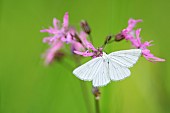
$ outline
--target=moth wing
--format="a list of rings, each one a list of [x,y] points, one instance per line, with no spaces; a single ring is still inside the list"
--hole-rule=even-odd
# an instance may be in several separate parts
[[[96,72],[98,66],[99,67],[100,66],[102,62],[102,58],[100,57],[96,57],[98,58],[95,58],[80,66],[76,68],[73,72],[73,74],[77,77],[82,80],[89,81],[91,81],[93,79],[94,75],[93,74],[95,70]]]
[[[122,66],[119,64],[111,60],[109,62],[109,75],[111,80],[116,81],[121,80],[129,76],[130,76],[130,70],[126,67]]]
[[[99,87],[107,85],[110,81],[109,73],[109,69],[108,65],[109,67],[107,59],[103,59],[102,61],[102,65],[101,63],[100,67],[98,67],[98,70],[94,73],[94,77],[92,83],[93,81],[93,86],[95,87]]]
[[[73,74],[77,77],[82,80],[89,81],[93,81],[93,85],[94,87],[98,87],[103,86],[109,83],[110,81],[110,79],[108,73],[108,66],[104,59],[101,57],[97,57],[78,67],[73,71]]]
[[[139,49],[131,49],[129,50],[125,50],[113,52],[108,55],[110,60],[117,63],[117,64],[121,64],[119,65],[130,68],[131,67],[135,64],[141,55],[141,50]]]
[[[110,79],[114,81],[121,80],[131,75],[129,74],[131,73],[129,69],[128,68],[132,67],[137,61],[141,55],[141,50],[139,49],[132,49],[128,50],[124,50],[110,53],[108,56],[109,62],[109,73]]]

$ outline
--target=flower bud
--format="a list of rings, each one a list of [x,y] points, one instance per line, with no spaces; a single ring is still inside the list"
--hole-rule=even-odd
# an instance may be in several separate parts
[[[82,20],[84,21],[80,21],[82,22],[80,23],[83,30],[85,32],[88,34],[90,34],[91,30],[87,22],[88,21]]]
[[[115,37],[115,41],[120,41],[124,39],[125,38],[123,34],[122,36],[122,33],[118,33]]]
[[[93,87],[92,90],[93,95],[95,96],[96,100],[99,100],[100,98],[100,94],[101,94],[98,88],[97,87]]]
[[[107,36],[105,41],[104,44],[105,45],[111,40],[112,36],[113,35],[108,35],[110,36]]]

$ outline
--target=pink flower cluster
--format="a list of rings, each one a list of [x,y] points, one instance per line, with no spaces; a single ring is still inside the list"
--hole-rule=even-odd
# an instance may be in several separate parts
[[[71,49],[72,53],[84,56],[85,57],[91,56],[92,57],[97,57],[97,56],[102,54],[102,50],[101,48],[97,49],[90,43],[87,39],[88,34],[83,31],[82,31],[79,33],[73,28],[69,26],[69,17],[68,12],[66,12],[63,18],[63,23],[61,27],[60,22],[60,21],[55,18],[53,20],[53,26],[55,27],[51,27],[48,29],[44,29],[39,32],[46,32],[50,34],[50,36],[49,37],[45,37],[43,40],[44,43],[48,43],[50,47],[49,48],[43,56],[45,60],[45,64],[47,65],[52,63],[53,61],[59,57],[60,57],[60,51],[64,46],[64,44],[70,44]]]
[[[142,50],[142,55],[149,61],[153,62],[158,61],[160,62],[165,61],[165,60],[154,56],[147,47],[152,46],[151,42],[154,42],[152,41],[146,41],[143,43],[142,44],[140,34],[141,30],[140,28],[135,31],[134,28],[135,27],[137,23],[142,22],[142,20],[140,19],[136,20],[132,19],[129,19],[127,28],[123,29],[119,35],[116,36],[119,36],[118,38],[120,39],[120,35],[121,37],[121,38],[125,38],[125,39],[130,41],[131,42],[133,47],[137,48]]]
[[[77,32],[74,28],[69,26],[69,17],[68,12],[66,12],[63,18],[63,22],[62,25],[61,25],[59,20],[55,18],[53,20],[53,27],[49,27],[48,29],[44,29],[39,32],[45,32],[49,33],[49,36],[44,38],[43,41],[43,42],[48,44],[49,46],[49,48],[43,56],[45,60],[45,64],[47,65],[50,64],[57,59],[61,59],[64,55],[64,53],[62,51],[63,47],[64,49],[65,44],[69,44],[71,49],[71,52],[74,54],[80,55],[86,57],[90,57],[94,58],[100,56],[102,56],[103,47],[107,44],[108,44],[112,37],[112,36],[105,40],[104,46],[102,46],[99,48],[95,48],[92,43],[86,39],[90,36],[90,27],[89,27],[87,22],[85,21],[81,22],[81,26],[83,30],[81,32]],[[123,39],[125,39],[131,42],[134,47],[142,50],[142,54],[147,60],[152,62],[156,61],[160,61],[161,62],[166,60],[153,56],[155,55],[151,54],[149,49],[147,48],[152,45],[151,44],[152,41],[147,41],[143,43],[142,44],[140,35],[141,29],[137,29],[135,32],[134,27],[135,27],[137,23],[142,22],[142,20],[140,19],[136,20],[132,19],[129,19],[127,28],[123,29],[120,33],[115,36],[114,41],[119,41]]]

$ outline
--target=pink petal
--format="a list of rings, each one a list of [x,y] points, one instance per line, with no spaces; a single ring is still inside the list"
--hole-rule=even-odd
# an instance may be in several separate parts
[[[154,62],[158,61],[156,62],[162,62],[166,60],[164,59],[163,59],[156,57],[152,54],[151,55],[150,51],[151,50],[146,49],[142,50],[142,52],[143,56],[149,61]]]
[[[81,43],[74,41],[73,41],[71,46],[71,50],[74,54],[74,51],[85,51],[85,49],[82,45]]]
[[[90,42],[86,42],[86,44],[87,48],[93,50],[93,51],[97,51],[97,50]]]
[[[53,20],[53,23],[54,29],[58,30],[59,28],[58,23],[59,25],[59,19],[58,21],[55,17]]]
[[[50,39],[51,41],[51,37],[47,37],[43,38],[43,43],[47,43],[51,42]]]
[[[149,43],[154,42],[152,41],[147,42],[149,41],[147,41],[145,42],[141,45],[142,50],[143,49],[146,49],[148,47],[153,45]]]
[[[140,36],[141,28],[140,28],[136,30],[136,38],[140,38]]]
[[[94,54],[93,53],[88,51],[82,52],[78,51],[74,51],[75,54],[81,55],[85,57],[93,56]]]
[[[69,17],[68,12],[66,12],[63,19],[63,26],[66,30],[68,27],[69,21]]]
[[[53,32],[49,29],[42,29],[44,30],[40,30],[40,32],[46,32],[50,33]]]
[[[136,32],[136,38],[131,39],[130,41],[131,41],[133,46],[137,48],[141,48],[139,47],[143,44],[141,42],[140,33],[141,29],[137,29]]]
[[[125,37],[125,39],[130,41],[134,39],[135,38],[131,35],[127,34]]]
[[[49,29],[44,29],[39,31],[42,32],[46,32],[50,34],[54,34],[58,31],[56,30],[51,27]]]
[[[86,33],[82,31],[82,33],[81,31],[79,36],[82,42],[85,46],[87,49],[92,49],[90,50],[96,51],[98,49],[94,49],[96,48],[87,40],[87,34]]]
[[[83,31],[81,31],[79,36],[82,42],[87,42],[87,34]]]
[[[66,38],[66,43],[71,43],[73,39],[73,38],[69,32]]]
[[[71,27],[69,29],[69,33],[74,36],[76,32],[75,28]]]
[[[134,37],[130,34],[129,33],[125,28],[121,33],[124,37],[126,40],[132,40]]]
[[[134,27],[135,27],[137,23],[142,22],[142,20],[140,19],[136,20],[131,18],[132,19],[129,19],[128,23],[128,27],[126,28],[128,31],[128,32],[132,31]]]
[[[130,40],[132,44],[135,48],[139,48],[140,46],[139,40],[141,39],[136,39],[134,38]]]

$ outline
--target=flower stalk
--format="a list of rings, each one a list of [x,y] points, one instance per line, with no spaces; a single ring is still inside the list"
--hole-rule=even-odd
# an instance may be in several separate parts
[[[95,107],[96,113],[100,113],[100,109],[99,102],[101,93],[100,92],[98,88],[97,87],[93,87],[92,90],[93,96],[94,94],[95,103]]]

